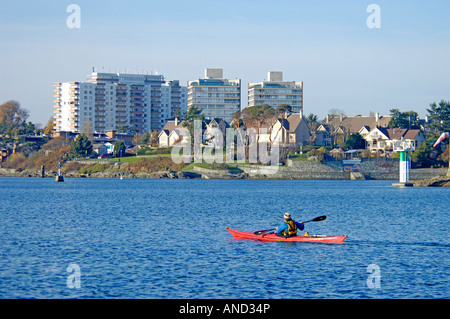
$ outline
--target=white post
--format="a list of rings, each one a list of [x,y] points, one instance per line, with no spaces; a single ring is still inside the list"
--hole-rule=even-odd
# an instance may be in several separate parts
[[[410,157],[408,151],[404,151],[400,152],[400,165],[399,169],[400,173],[399,182],[401,183],[405,183],[409,182],[410,161]]]

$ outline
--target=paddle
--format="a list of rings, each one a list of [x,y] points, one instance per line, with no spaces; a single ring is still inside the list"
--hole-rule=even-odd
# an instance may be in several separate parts
[[[327,218],[324,214],[323,216],[319,216],[313,219],[308,221],[304,221],[303,223],[314,222],[322,221],[326,219]],[[265,229],[267,230],[262,230],[256,231],[252,234],[259,235],[266,233],[270,231],[277,230],[275,229]]]

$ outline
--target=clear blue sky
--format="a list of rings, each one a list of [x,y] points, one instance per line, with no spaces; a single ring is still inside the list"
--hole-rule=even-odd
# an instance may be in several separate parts
[[[415,110],[423,118],[429,103],[443,99],[450,100],[450,0],[408,1],[349,0],[345,1],[258,0],[122,1],[50,1],[0,1],[0,104],[13,98],[30,111],[30,120],[45,125],[53,113],[53,82],[84,81],[94,66],[97,70],[147,73],[157,71],[169,80],[179,79],[186,86],[186,81],[200,78],[205,67],[224,68],[224,77],[242,79],[242,105],[246,107],[247,83],[265,80],[268,71],[283,71],[285,80],[304,81],[304,114],[314,113],[322,119],[331,108],[341,109],[348,115],[368,115],[370,111],[388,115],[391,108],[398,108],[403,111]],[[68,29],[66,7],[73,2],[81,7],[81,29]],[[365,22],[370,15],[365,9],[371,2],[381,7],[381,29],[369,29]]]

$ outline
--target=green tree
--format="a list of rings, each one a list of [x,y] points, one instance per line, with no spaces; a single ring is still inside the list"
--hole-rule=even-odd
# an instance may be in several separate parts
[[[281,104],[276,108],[275,113],[279,116],[284,117],[286,113],[288,116],[292,111],[292,107],[289,105],[284,103],[282,104]]]
[[[88,156],[92,153],[93,149],[92,143],[91,143],[86,135],[82,134],[81,134],[76,137],[76,139],[72,142],[71,147],[71,153],[75,155],[76,156]]]
[[[325,147],[321,147],[317,149],[315,148],[307,152],[307,156],[311,156],[316,158],[318,162],[324,162],[328,151]]]
[[[306,118],[307,123],[309,124],[318,123],[318,116],[312,113],[310,113]]]
[[[311,130],[312,131],[316,131],[319,126],[318,120],[318,116],[312,113],[310,113],[306,118],[306,122],[307,122]]]
[[[150,144],[150,140],[151,134],[150,132],[148,132],[144,133],[141,137],[140,142],[141,144],[146,146]]]
[[[357,133],[353,133],[355,134],[350,134],[346,141],[345,142],[345,147],[348,149],[365,149],[365,141],[361,135]]]
[[[423,142],[411,155],[411,160],[415,165],[418,168],[426,168],[430,167],[432,163],[432,159],[430,158],[430,154],[432,150],[432,148],[429,142]]]
[[[125,155],[126,146],[125,145],[123,141],[117,141],[119,142],[115,143],[113,151],[115,157],[121,157]]]
[[[182,112],[181,114],[181,108],[179,107],[177,107],[173,109],[172,117],[175,118],[179,118],[180,120],[183,116]]]
[[[191,122],[189,121],[198,120],[202,120],[204,119],[204,115],[202,114],[202,110],[196,107],[197,106],[191,106],[185,115],[184,117],[184,121]]]
[[[204,115],[202,114],[202,110],[194,106],[191,106],[185,115],[183,121],[183,126],[187,128],[192,136],[194,136],[194,120],[198,120],[202,121],[202,132],[206,129],[206,125],[204,122]]]
[[[450,101],[441,100],[438,105],[434,102],[430,104],[430,108],[427,109],[428,115],[428,126],[431,128],[441,132],[450,132]]]
[[[267,104],[262,104],[264,105],[258,105],[252,106],[245,108],[241,111],[242,117],[243,115],[244,122],[252,122],[260,123],[264,122],[267,118],[272,117],[275,115],[275,110]]]
[[[397,128],[414,129],[418,129],[420,128],[419,119],[418,113],[417,113],[413,111],[402,112],[398,109],[391,109],[390,114],[392,117],[391,121],[390,121],[388,126],[391,128]]]

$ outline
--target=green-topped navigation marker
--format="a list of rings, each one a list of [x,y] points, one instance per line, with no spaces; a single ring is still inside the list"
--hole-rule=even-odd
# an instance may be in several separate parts
[[[411,167],[411,161],[410,157],[409,152],[413,150],[413,144],[409,141],[405,141],[402,136],[401,140],[394,143],[393,148],[394,152],[400,152],[399,175],[399,183],[393,183],[392,186],[399,187],[404,187],[413,186],[413,183],[409,182],[409,175]]]

